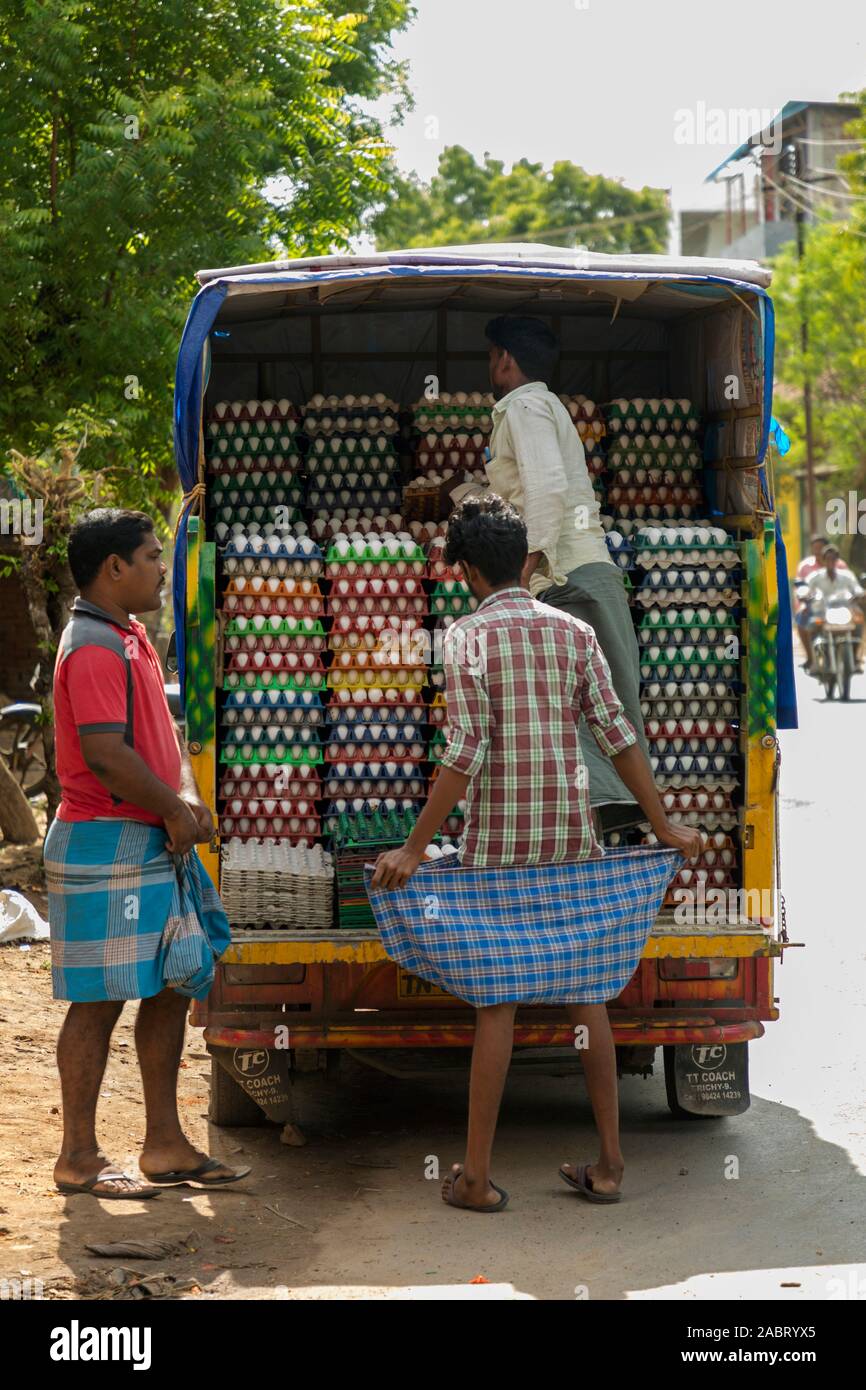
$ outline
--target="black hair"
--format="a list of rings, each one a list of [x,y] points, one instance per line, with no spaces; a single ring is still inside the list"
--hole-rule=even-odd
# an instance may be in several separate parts
[[[491,493],[483,496],[466,498],[450,516],[443,557],[448,565],[456,566],[460,560],[477,567],[489,585],[496,586],[512,581],[518,584],[528,552],[526,524],[519,513],[499,496]]]
[[[104,561],[111,555],[116,554],[129,564],[134,552],[155,529],[153,520],[141,511],[112,508],[99,508],[87,513],[77,521],[70,532],[68,544],[68,560],[76,586],[81,590],[90,584],[98,575]]]
[[[486,325],[485,336],[492,345],[509,352],[528,379],[549,383],[559,356],[559,344],[550,327],[544,321],[532,317],[503,315],[491,319]]]

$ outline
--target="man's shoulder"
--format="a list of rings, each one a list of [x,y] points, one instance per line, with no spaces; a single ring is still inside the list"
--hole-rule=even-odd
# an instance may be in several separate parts
[[[560,628],[568,635],[580,641],[582,647],[595,638],[594,629],[586,622],[552,605],[545,603],[538,599],[532,599],[537,618],[542,620],[551,626]]]

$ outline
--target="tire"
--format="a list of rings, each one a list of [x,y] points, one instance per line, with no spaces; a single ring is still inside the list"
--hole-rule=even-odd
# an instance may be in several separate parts
[[[210,1122],[221,1127],[244,1127],[263,1126],[268,1122],[264,1112],[232,1078],[216,1058],[211,1056],[210,1098],[208,1116]]]
[[[664,1067],[667,1106],[672,1116],[677,1119],[692,1121],[716,1121],[726,1117],[718,1115],[701,1114],[686,1110],[678,1103],[675,1078],[675,1045],[663,1045]]]
[[[839,699],[846,702],[850,700],[850,689],[853,672],[853,654],[850,641],[846,641],[841,649],[839,665]]]

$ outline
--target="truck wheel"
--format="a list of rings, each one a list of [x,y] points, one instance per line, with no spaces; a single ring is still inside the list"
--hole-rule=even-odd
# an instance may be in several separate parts
[[[212,1056],[211,1063],[210,1099],[208,1117],[210,1122],[220,1127],[248,1127],[264,1125],[268,1122],[265,1113],[232,1078],[216,1058]]]
[[[715,1046],[713,1050],[720,1053],[718,1064],[713,1061],[710,1048],[700,1046],[696,1049],[687,1044],[663,1046],[666,1095],[668,1107],[673,1117],[686,1120],[715,1119],[743,1113],[749,1108],[750,1100],[748,1077],[748,1042]],[[690,1083],[690,1077],[695,1075],[694,1069],[704,1065],[700,1059],[700,1052],[708,1053],[706,1064],[712,1076],[712,1067],[723,1067],[733,1084],[726,1085],[724,1094],[711,1089],[709,1096],[702,1089],[703,1082],[695,1090]],[[689,1072],[689,1078],[682,1075],[683,1065],[678,1076],[678,1053],[680,1061]],[[693,1108],[687,1109],[681,1102],[681,1097],[692,1103]],[[693,1060],[697,1051],[698,1061]]]

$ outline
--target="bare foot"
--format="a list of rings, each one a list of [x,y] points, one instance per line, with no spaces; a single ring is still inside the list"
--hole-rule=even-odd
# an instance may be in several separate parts
[[[465,1206],[478,1207],[498,1205],[503,1195],[490,1185],[489,1181],[470,1181],[464,1174],[463,1165],[453,1164],[450,1176],[444,1179],[441,1191],[443,1201],[449,1202],[449,1197],[452,1193],[457,1203]]]
[[[190,1172],[208,1161],[208,1155],[196,1150],[181,1134],[176,1141],[163,1144],[145,1143],[139,1162],[139,1166],[146,1179],[156,1174],[175,1172]],[[233,1175],[235,1171],[226,1165],[220,1164],[219,1168],[215,1168],[204,1177],[195,1180],[205,1185]]]
[[[604,1163],[599,1162],[586,1168],[586,1175],[591,1183],[593,1191],[603,1195],[612,1195],[618,1192],[621,1188],[624,1171],[624,1164],[621,1160],[617,1163]],[[576,1167],[565,1162],[561,1167],[561,1171],[574,1181],[578,1183],[578,1175]]]
[[[65,1184],[77,1186],[91,1184],[89,1189],[95,1196],[128,1193],[130,1197],[154,1191],[133,1176],[121,1175],[118,1166],[96,1148],[67,1155],[61,1154],[56,1163],[53,1174],[55,1184]],[[114,1176],[102,1178],[103,1173]],[[92,1184],[94,1178],[99,1179]]]

